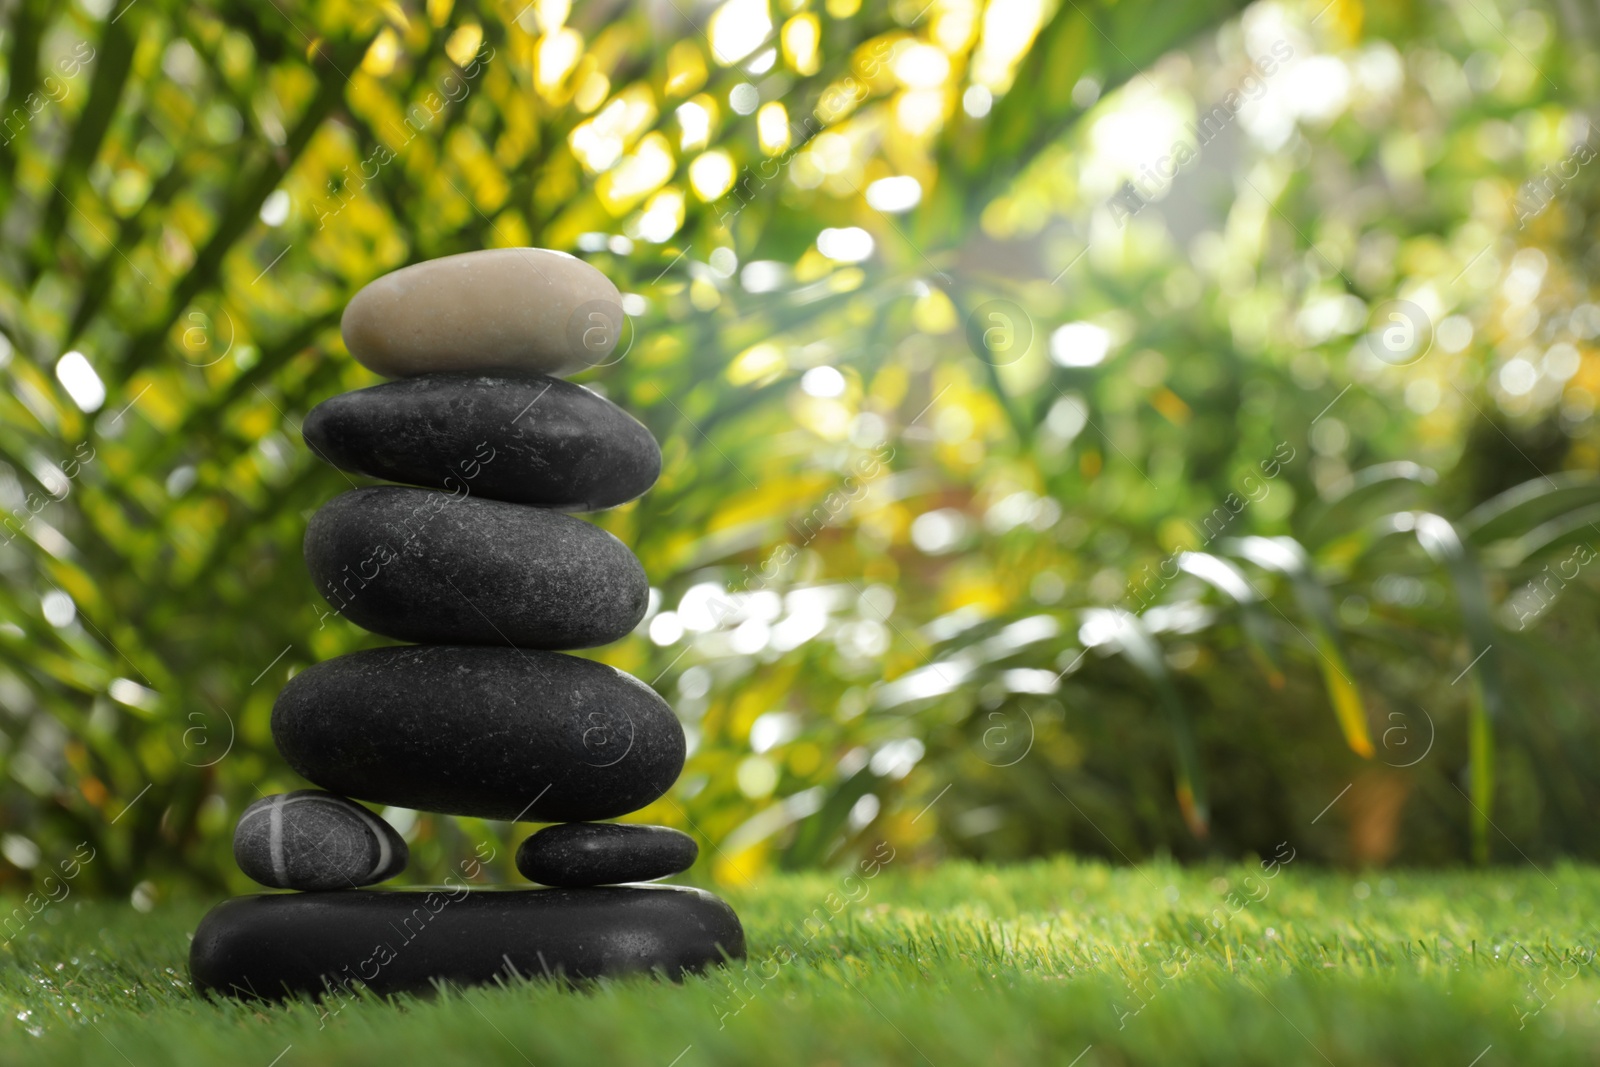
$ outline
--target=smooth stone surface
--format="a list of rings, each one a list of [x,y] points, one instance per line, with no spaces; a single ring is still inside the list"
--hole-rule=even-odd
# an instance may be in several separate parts
[[[384,881],[403,871],[409,859],[406,842],[384,819],[343,797],[318,790],[300,790],[262,798],[246,808],[236,827],[233,844],[235,858],[242,872],[261,884],[281,889],[322,890],[352,888]]]
[[[686,752],[684,730],[662,697],[632,676],[600,663],[557,653],[486,647],[417,646],[370,649],[316,664],[297,674],[280,693],[272,713],[271,732],[281,754],[295,771],[324,789],[372,802],[442,813],[505,820],[561,822],[614,818],[643,807],[666,792],[681,772]]]
[[[642,566],[625,545],[597,526],[555,511],[405,487],[384,486],[352,490],[333,499],[312,517],[305,537],[305,557],[315,584],[338,614],[369,630],[402,640],[432,643],[514,645],[527,648],[566,649],[600,646],[626,636],[644,616],[650,587]]]
[[[360,984],[380,995],[428,991],[437,982],[465,985],[550,976],[571,979],[592,979],[653,970],[674,978],[745,954],[744,934],[737,916],[725,902],[704,891],[682,887],[616,887],[581,890],[469,888],[459,885],[431,889],[361,890],[324,894],[266,894],[228,899],[202,919],[190,947],[190,975],[198,991],[248,998],[277,999],[296,994],[326,994],[328,1002],[350,996]]]
[[[548,886],[579,887],[648,881],[680,873],[694,864],[700,850],[691,836],[666,826],[599,823],[566,823],[543,828],[522,842],[515,859],[518,871],[532,881]]]
[[[648,430],[616,405],[580,386],[541,375],[427,375],[334,396],[315,407],[305,418],[302,435],[315,455],[342,469],[388,480],[467,493],[471,496],[576,511],[593,511],[615,506],[645,493],[660,475],[661,451]]]
[[[608,363],[623,325],[620,293],[597,269],[566,253],[534,248],[484,249],[406,266],[374,280],[355,294],[342,314],[341,331],[351,356],[386,378],[437,372],[522,370],[559,376]]]

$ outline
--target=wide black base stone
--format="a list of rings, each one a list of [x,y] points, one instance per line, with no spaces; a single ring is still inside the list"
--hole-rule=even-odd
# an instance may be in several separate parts
[[[669,886],[620,886],[574,889],[474,888],[456,887],[262,894],[231,899],[212,909],[201,922],[191,944],[190,973],[197,991],[250,998],[277,999],[300,994],[346,993],[359,984],[378,994],[427,991],[439,983],[473,985],[544,976],[581,980],[653,970],[674,978],[745,954],[744,933],[737,916],[723,900],[698,889]]]

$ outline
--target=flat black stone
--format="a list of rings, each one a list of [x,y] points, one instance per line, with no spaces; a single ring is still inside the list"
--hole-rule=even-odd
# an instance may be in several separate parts
[[[304,420],[303,437],[315,455],[342,469],[394,481],[455,491],[464,486],[472,496],[575,511],[599,510],[621,504],[647,491],[659,476],[662,454],[648,429],[616,405],[576,384],[540,375],[433,374],[396,381],[332,397],[315,407]]]
[[[579,822],[559,824],[542,829],[523,841],[516,855],[517,870],[530,880],[548,886],[579,887],[648,881],[677,874],[691,867],[698,855],[698,846],[692,837],[672,828],[651,825]]]
[[[412,488],[386,486],[354,490],[334,498],[311,518],[305,540],[305,557],[316,586],[337,612],[361,627],[397,639],[429,643],[515,645],[528,648],[569,649],[607,644],[628,634],[642,618],[648,602],[648,581],[640,563],[623,543],[595,525],[549,510]]]
[[[318,790],[299,790],[288,793],[264,797],[247,807],[236,827],[233,842],[234,856],[243,873],[260,883],[274,888],[308,890],[352,888],[384,881],[403,871],[409,858],[406,842],[384,819],[346,798]]]
[[[552,652],[468,646],[399,646],[362,651],[316,664],[297,674],[282,691],[272,711],[271,732],[281,754],[295,771],[324,789],[361,800],[441,813],[497,819],[560,822],[613,818],[641,808],[665,793],[681,773],[686,751],[683,729],[665,700],[637,679],[605,664]]]
[[[427,992],[437,984],[474,985],[547,976],[579,980],[653,971],[675,978],[745,954],[744,934],[737,916],[726,903],[705,891],[683,887],[611,887],[579,890],[474,888],[465,886],[244,896],[223,902],[203,917],[190,946],[190,974],[197,991],[253,999],[281,999],[297,995],[324,995],[324,1004],[352,995],[360,985],[380,995]]]

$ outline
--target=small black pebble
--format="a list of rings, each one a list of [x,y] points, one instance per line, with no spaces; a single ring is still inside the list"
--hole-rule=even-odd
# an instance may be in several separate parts
[[[321,890],[351,888],[384,881],[403,871],[409,859],[406,842],[385,820],[346,798],[319,790],[301,790],[262,798],[246,808],[237,825],[233,844],[236,861],[245,874],[263,885],[284,889]]]
[[[522,843],[515,858],[518,871],[538,884],[571,888],[644,881],[670,876],[688,869],[698,857],[698,844],[688,835],[668,827],[648,825],[576,822],[550,826],[535,833]]]

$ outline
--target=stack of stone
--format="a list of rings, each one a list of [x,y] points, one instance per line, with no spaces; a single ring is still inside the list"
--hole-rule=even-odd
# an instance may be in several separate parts
[[[190,972],[198,989],[250,996],[327,993],[358,982],[377,993],[541,975],[587,978],[649,969],[676,974],[743,954],[743,929],[726,903],[695,888],[631,884],[681,873],[697,858],[694,840],[668,827],[596,823],[635,811],[666,793],[683,768],[686,738],[673,712],[653,690],[620,670],[558,652],[613,642],[633,630],[646,610],[649,584],[637,558],[611,534],[565,513],[614,507],[648,490],[660,471],[660,449],[644,427],[600,395],[557,377],[607,361],[622,325],[620,295],[599,272],[565,253],[504,248],[449,257],[400,269],[364,287],[346,308],[341,329],[352,356],[392,382],[326,400],[306,417],[303,435],[315,454],[344,470],[405,484],[352,489],[324,506],[309,523],[304,554],[332,613],[379,634],[415,644],[359,652],[309,667],[291,680],[274,705],[271,734],[289,766],[320,788],[264,798],[245,811],[235,835],[234,852],[245,874],[283,892],[236,898],[211,910],[193,937]],[[522,874],[550,889],[453,885],[415,889],[359,889],[398,875],[409,859],[405,842],[383,818],[350,799],[453,815],[557,823],[525,839],[515,859]]]

